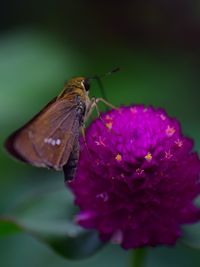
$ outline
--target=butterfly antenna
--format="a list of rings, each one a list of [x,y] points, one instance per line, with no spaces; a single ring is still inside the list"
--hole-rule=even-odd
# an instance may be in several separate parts
[[[112,75],[114,73],[119,71],[120,69],[121,68],[117,67],[112,70],[100,76],[96,76],[96,77],[103,78],[107,76]]]
[[[104,87],[100,77],[96,76],[95,79],[97,82],[99,86],[101,92],[102,98],[104,98],[106,101],[107,99]]]
[[[103,99],[107,100],[106,94],[102,83],[101,80],[103,78],[113,74],[114,73],[119,71],[120,69],[121,68],[117,67],[112,70],[102,75],[96,75],[88,79],[95,79],[97,82],[99,86],[101,92],[102,98],[105,98]]]

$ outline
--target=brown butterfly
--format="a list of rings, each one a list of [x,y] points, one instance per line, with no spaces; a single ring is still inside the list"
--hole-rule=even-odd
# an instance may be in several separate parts
[[[79,156],[79,132],[81,128],[84,138],[84,132],[83,127],[85,122],[90,115],[94,107],[96,107],[98,112],[97,102],[101,101],[112,107],[108,102],[101,98],[94,98],[90,99],[88,95],[90,86],[90,79],[83,77],[77,77],[70,80],[66,83],[62,92],[45,106],[41,111],[22,127],[13,133],[6,141],[5,146],[8,152],[17,159],[38,167],[43,167],[52,168],[56,170],[64,170],[65,178],[66,180],[70,180],[74,177]]]

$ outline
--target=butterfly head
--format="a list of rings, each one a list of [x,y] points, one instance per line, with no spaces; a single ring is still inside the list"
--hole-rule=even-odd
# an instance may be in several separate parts
[[[67,87],[70,88],[77,88],[81,89],[85,92],[88,92],[90,88],[90,82],[88,78],[84,77],[78,77],[74,78],[68,81],[67,83]]]
[[[79,95],[83,97],[88,95],[90,87],[89,79],[85,77],[75,77],[66,82],[66,83],[63,90],[58,97],[58,99],[64,97],[68,96],[67,97],[71,96],[73,97],[75,95]]]

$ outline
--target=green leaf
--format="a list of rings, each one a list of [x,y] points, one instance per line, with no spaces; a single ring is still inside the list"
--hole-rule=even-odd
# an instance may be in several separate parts
[[[8,215],[0,216],[0,237],[7,235],[24,232],[33,236],[33,237],[47,245],[57,253],[68,259],[79,259],[88,257],[93,254],[101,248],[103,244],[99,239],[95,231],[86,230],[77,225],[73,221],[74,215],[76,212],[71,193],[60,185],[59,187],[56,182],[52,181],[52,185],[49,181],[48,184],[40,185],[39,189],[32,188],[21,193],[17,199],[12,200],[14,203],[6,214],[10,214]]]
[[[23,231],[31,235],[40,241],[46,244],[59,254],[66,258],[71,259],[80,259],[88,257],[93,254],[103,246],[103,243],[99,239],[97,234],[95,231],[91,231],[85,230],[77,225],[73,224],[72,222],[68,222],[64,220],[48,221],[35,221],[24,219],[17,219],[13,217],[0,217],[0,237],[10,234],[22,232]]]
[[[59,237],[53,236],[49,236],[45,239],[51,247],[58,253],[63,256],[70,259],[80,259],[91,256],[103,246],[103,244],[99,239],[97,233],[94,231],[83,231],[80,233],[75,237],[71,237],[65,238],[65,236]]]
[[[21,230],[20,226],[16,223],[13,222],[13,221],[6,219],[2,218],[2,220],[0,217],[0,237],[5,236],[10,234],[14,234],[20,232]]]
[[[200,223],[195,224],[190,226],[185,226],[183,229],[183,235],[180,241],[186,245],[192,248],[199,249],[200,251]]]

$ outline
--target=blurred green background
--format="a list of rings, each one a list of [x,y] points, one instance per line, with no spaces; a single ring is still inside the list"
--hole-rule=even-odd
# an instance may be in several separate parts
[[[16,162],[7,155],[2,147],[5,139],[11,132],[24,123],[44,106],[51,98],[59,93],[65,81],[73,76],[102,74],[117,66],[121,68],[120,72],[103,80],[107,97],[111,103],[118,105],[122,104],[143,103],[165,108],[170,115],[176,117],[181,121],[184,133],[195,139],[195,149],[200,150],[200,113],[199,109],[200,83],[200,4],[198,0],[151,0],[95,1],[89,0],[47,1],[3,0],[0,5],[0,140],[1,144],[0,157],[0,215],[12,214],[41,223],[56,218],[71,218],[75,212],[72,208],[73,198],[63,185],[63,173],[39,169]],[[128,266],[130,259],[130,253],[114,245],[108,245],[91,258],[80,261],[65,260],[47,247],[26,233],[19,233],[14,235],[6,235],[0,239],[0,266],[5,267],[15,267],[22,266],[37,267],[48,266],[52,267],[73,266]],[[158,248],[149,250],[147,267],[159,267],[172,266],[177,267],[200,266],[200,251],[178,244],[175,248]],[[101,96],[99,88],[94,82],[89,95]]]

